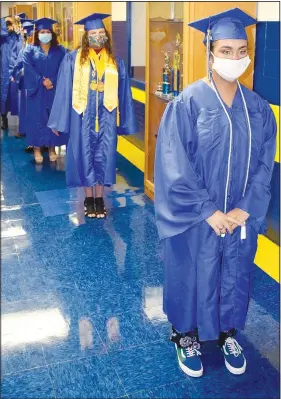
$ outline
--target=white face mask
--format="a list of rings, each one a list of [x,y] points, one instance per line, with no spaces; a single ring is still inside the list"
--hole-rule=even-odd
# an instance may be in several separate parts
[[[212,52],[211,54],[212,54],[214,58],[214,62],[211,69],[215,70],[218,74],[220,76],[224,79],[230,82],[232,82],[238,79],[246,70],[251,62],[249,56],[236,60],[221,58],[214,56]]]

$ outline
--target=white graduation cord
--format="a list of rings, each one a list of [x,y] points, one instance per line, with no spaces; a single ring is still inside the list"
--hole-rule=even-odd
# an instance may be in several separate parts
[[[227,179],[225,191],[224,212],[226,214],[227,206],[227,201],[228,191],[230,176],[230,166],[232,154],[233,129],[231,120],[227,111],[214,84],[211,78],[211,83],[221,104],[228,119],[230,127],[230,146],[228,160]],[[238,86],[240,91],[244,106],[248,128],[249,136],[249,147],[248,156],[247,169],[244,187],[242,197],[244,197],[247,185],[249,173],[251,154],[251,140],[252,134],[250,122],[247,108],[244,96],[239,82],[237,80]],[[246,225],[241,227],[241,240],[246,239]],[[220,236],[225,238],[225,232]]]
[[[241,96],[243,101],[246,117],[248,127],[249,139],[248,154],[248,158],[246,174],[244,187],[242,197],[246,196],[245,195],[247,185],[248,181],[250,167],[252,140],[252,134],[250,121],[247,107],[243,92],[241,87],[239,81],[237,81]],[[241,240],[247,239],[246,238],[246,223],[245,225],[241,227]]]
[[[230,177],[230,165],[232,153],[232,138],[233,140],[232,133],[232,123],[228,113],[221,99],[213,82],[213,79],[211,79],[211,83],[221,104],[228,119],[230,127],[230,146],[228,159],[227,178],[226,186],[225,191],[224,211],[224,213],[226,213],[227,207],[227,203],[228,189]],[[220,235],[222,236],[220,237],[225,237],[225,233],[224,233]]]

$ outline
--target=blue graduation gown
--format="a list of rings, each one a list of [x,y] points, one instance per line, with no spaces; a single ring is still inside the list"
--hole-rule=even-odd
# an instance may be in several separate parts
[[[25,136],[26,128],[26,91],[24,86],[23,65],[23,53],[24,49],[21,49],[18,56],[17,60],[12,73],[12,76],[18,84],[18,99],[19,121],[19,127],[18,129],[19,133],[24,134]]]
[[[47,123],[51,110],[56,90],[58,71],[63,58],[67,51],[64,47],[60,46],[50,47],[48,55],[46,55],[40,46],[27,46],[23,53],[24,79],[24,83],[26,91],[26,133],[28,145],[37,147],[44,146],[60,146],[67,143],[67,136],[62,136],[58,137],[47,127]],[[52,81],[54,88],[48,91],[43,84],[43,77],[48,78]]]
[[[15,65],[17,60],[18,55],[22,47],[22,39],[20,35],[13,32],[5,36],[1,35],[1,51],[0,55],[1,61],[1,108],[1,115],[9,112],[13,115],[18,115],[18,84],[15,82],[11,82],[10,79]]]
[[[110,112],[103,106],[103,101],[104,93],[99,93],[99,132],[95,133],[96,101],[96,91],[89,89],[88,94],[87,107],[83,115],[79,115],[72,107],[72,92],[74,68],[77,50],[67,54],[64,59],[60,69],[56,94],[51,114],[49,119],[48,126],[61,132],[61,136],[69,136],[66,159],[66,181],[68,187],[91,187],[97,184],[102,185],[109,186],[115,183],[116,179],[116,158],[117,134],[124,135],[135,134],[138,130],[135,113],[134,104],[132,97],[129,78],[124,63],[120,58],[116,57],[119,76],[119,94],[120,126],[117,128],[116,117],[117,109]],[[92,77],[93,70],[91,65],[90,76]],[[90,77],[89,86],[91,81]]]
[[[247,125],[241,95],[238,88],[231,109],[225,105],[233,126],[233,141],[230,162],[230,182],[227,200],[227,212],[235,208],[243,209],[249,213],[250,217],[246,223],[246,240],[241,240],[239,226],[232,235],[227,234],[224,238],[218,237],[205,220],[217,210],[224,211],[224,201],[230,145],[230,132],[228,119],[214,91],[204,82],[200,80],[186,88],[177,99],[168,104],[161,122],[157,141],[155,165],[155,205],[157,225],[160,237],[164,242],[165,251],[164,310],[169,320],[178,331],[185,332],[198,328],[200,340],[217,340],[219,332],[233,328],[244,329],[250,293],[250,275],[257,247],[257,235],[264,232],[265,219],[270,199],[270,184],[276,148],[276,122],[270,106],[255,93],[242,86],[243,93],[246,101],[252,130],[251,157],[248,182],[245,195],[242,199],[247,167],[249,140]]]

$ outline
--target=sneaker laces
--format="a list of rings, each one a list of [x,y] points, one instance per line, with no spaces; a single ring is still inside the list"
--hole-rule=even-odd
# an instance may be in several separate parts
[[[241,354],[242,348],[234,338],[230,337],[228,337],[225,342],[225,346],[226,345],[228,350],[230,354],[236,356],[234,357],[238,357]]]
[[[201,352],[197,349],[193,347],[193,344],[192,346],[185,348],[184,348],[186,353],[186,357],[200,356],[201,354]]]
[[[181,338],[179,343],[181,347],[185,350],[186,354],[187,357],[200,356],[201,354],[199,350],[200,348],[200,343],[197,342],[195,338],[195,340],[188,336]]]

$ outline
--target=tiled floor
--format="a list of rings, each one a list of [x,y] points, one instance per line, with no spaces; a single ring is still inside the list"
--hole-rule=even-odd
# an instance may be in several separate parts
[[[31,155],[24,153],[24,141],[14,138],[12,133],[2,133],[2,249],[2,398],[240,398],[279,398],[279,285],[259,269],[255,268],[252,300],[250,304],[247,328],[239,337],[248,361],[247,372],[242,376],[233,376],[226,371],[221,353],[215,345],[208,344],[203,347],[204,376],[199,379],[191,379],[184,375],[178,367],[173,346],[168,342],[169,326],[162,311],[163,253],[157,237],[154,218],[153,204],[143,195],[143,175],[122,157],[118,157],[118,175],[116,187],[107,191],[107,205],[110,211],[107,220],[84,220],[83,192],[79,190],[66,190],[65,185],[63,150],[57,164],[51,166],[46,158],[42,166],[35,165]]]

